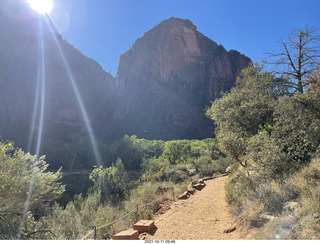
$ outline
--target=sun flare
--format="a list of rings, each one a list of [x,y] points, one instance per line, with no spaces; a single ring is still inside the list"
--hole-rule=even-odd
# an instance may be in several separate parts
[[[28,3],[31,7],[33,9],[39,13],[39,14],[43,14],[50,13],[51,9],[52,11],[53,4],[52,0],[27,0]]]

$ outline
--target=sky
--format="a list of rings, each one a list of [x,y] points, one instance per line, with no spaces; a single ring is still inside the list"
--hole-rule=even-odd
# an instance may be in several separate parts
[[[259,62],[267,57],[266,52],[278,50],[280,40],[285,38],[295,29],[301,29],[308,25],[320,28],[320,0],[54,0],[54,6],[49,15],[64,39],[80,50],[83,54],[95,60],[108,72],[115,76],[117,71],[120,55],[129,50],[135,40],[143,36],[147,32],[162,21],[171,17],[175,17],[191,20],[197,28],[197,30],[217,43],[223,45],[227,50],[234,49],[248,56],[255,62]]]

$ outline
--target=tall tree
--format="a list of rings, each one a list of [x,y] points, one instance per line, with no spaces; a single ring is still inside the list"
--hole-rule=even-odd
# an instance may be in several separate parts
[[[274,65],[274,73],[282,75],[288,77],[288,85],[294,92],[303,93],[305,88],[308,84],[307,80],[311,74],[313,74],[320,63],[320,37],[315,27],[306,27],[303,29],[298,29],[292,32],[292,34],[288,36],[287,40],[283,40],[280,42],[281,46],[281,51],[277,53],[271,53],[268,59],[268,63]]]
[[[221,146],[222,151],[239,162],[242,166],[246,167],[246,150],[249,139],[256,134],[262,129],[267,129],[274,124],[274,110],[277,100],[287,93],[283,85],[284,80],[275,78],[273,75],[267,72],[262,72],[262,68],[258,65],[252,66],[242,70],[241,77],[237,79],[236,86],[232,88],[230,92],[222,94],[222,98],[215,100],[211,107],[207,110],[206,115],[210,118],[215,121],[216,127],[215,132]]]
[[[49,203],[60,197],[65,190],[65,186],[59,182],[62,176],[61,169],[54,173],[47,171],[49,165],[44,161],[44,156],[40,157],[33,156],[28,153],[24,153],[21,149],[15,149],[11,143],[4,143],[0,142],[0,239],[13,239],[18,238],[29,239],[36,238],[40,234],[48,230],[37,229],[35,219],[40,217],[48,211],[49,207]]]
[[[94,192],[99,192],[101,195],[102,201],[115,205],[128,198],[130,191],[129,193],[130,186],[129,188],[130,181],[123,164],[120,158],[117,158],[116,164],[112,164],[112,166],[104,169],[102,166],[94,168],[89,177],[95,184],[91,190]]]

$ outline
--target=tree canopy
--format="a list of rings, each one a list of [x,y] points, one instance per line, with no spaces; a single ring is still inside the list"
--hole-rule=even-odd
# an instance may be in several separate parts
[[[223,94],[221,99],[216,100],[207,112],[208,117],[214,120],[216,125],[216,133],[222,150],[228,155],[235,159],[249,171],[257,172],[253,175],[261,177],[266,180],[272,179],[280,181],[309,162],[320,143],[320,135],[319,131],[320,115],[320,96],[318,88],[310,89],[304,93],[299,93],[293,96],[289,94],[286,88],[286,80],[277,78],[268,72],[262,71],[261,66],[255,65],[249,67],[242,72],[242,76],[238,79],[236,86],[228,93]]]
[[[37,230],[35,224],[34,219],[42,216],[48,210],[49,204],[59,197],[64,191],[66,187],[57,181],[62,177],[61,169],[54,173],[47,171],[48,165],[45,161],[45,156],[39,157],[25,153],[20,149],[15,149],[12,143],[5,143],[1,142],[0,145],[0,239],[16,239],[19,233],[21,238],[32,238],[34,235],[44,230]],[[25,223],[21,222],[25,218]]]

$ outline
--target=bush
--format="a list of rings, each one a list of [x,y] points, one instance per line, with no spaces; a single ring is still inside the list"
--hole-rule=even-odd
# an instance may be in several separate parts
[[[94,192],[84,199],[81,195],[77,195],[73,201],[68,203],[65,208],[56,204],[53,206],[52,213],[40,220],[38,225],[45,226],[51,231],[41,238],[43,239],[48,239],[71,240],[80,239],[86,236],[93,226],[97,226],[98,227],[113,221],[113,217],[117,212],[117,210],[107,205],[101,203],[101,196],[100,192]],[[97,239],[106,239],[111,236],[111,226],[100,229],[97,233]],[[92,239],[92,236],[88,237]]]
[[[166,181],[171,181],[174,183],[180,183],[187,180],[188,178],[189,180],[191,176],[195,175],[195,172],[192,171],[188,165],[175,165],[169,168],[164,171],[164,176]]]
[[[292,178],[290,182],[296,190],[301,200],[302,205],[305,211],[310,213],[311,212],[320,212],[320,158],[318,158],[313,160],[310,164],[299,172]]]
[[[145,181],[160,181],[164,180],[164,171],[168,169],[171,165],[167,159],[161,156],[162,157],[156,158],[144,158],[142,162],[141,167],[144,173],[141,177],[142,180]]]
[[[228,176],[228,180],[225,186],[226,190],[226,199],[229,204],[231,204],[233,214],[240,215],[242,212],[245,201],[255,192],[256,187],[257,187],[255,182],[246,174],[243,169],[241,170],[237,169],[239,170],[233,170],[233,174]]]
[[[102,197],[102,201],[115,205],[128,198],[129,194],[129,179],[127,174],[121,161],[121,159],[117,159],[116,164],[108,168],[104,169],[100,166],[95,168],[92,172],[89,177],[94,183],[94,187],[90,190],[100,192]]]
[[[280,193],[276,191],[270,191],[266,196],[266,198],[264,202],[264,207],[265,211],[272,214],[273,215],[277,215],[282,213],[284,204],[284,200],[281,194],[282,193]]]
[[[320,158],[316,157],[318,158],[313,159],[310,164],[298,172],[286,182],[286,183],[295,197],[295,201],[298,201],[300,207],[294,212],[297,216],[297,222],[294,226],[290,234],[290,239],[313,239],[318,240],[320,237],[320,170]]]
[[[138,216],[134,216],[138,219],[150,219],[153,215],[155,211],[159,208],[159,204],[162,200],[167,199],[171,199],[173,196],[170,190],[167,191],[167,194],[157,193],[157,189],[161,188],[164,189],[172,189],[176,186],[171,182],[159,182],[155,181],[151,182],[144,182],[136,188],[132,190],[130,196],[131,196],[129,200],[125,202],[126,209],[132,209],[138,206],[139,210]]]
[[[293,167],[292,162],[288,162],[286,155],[278,144],[276,139],[269,136],[266,130],[262,130],[256,135],[250,138],[247,149],[248,153],[246,157],[250,160],[254,162],[254,164],[251,168],[255,173],[261,182],[265,182],[271,179],[276,181],[281,182],[291,173]]]
[[[230,165],[235,162],[233,159],[226,157],[228,158],[220,157],[219,159],[215,160],[212,159],[211,156],[205,154],[198,158],[193,161],[193,164],[197,172],[199,173],[200,177],[211,176],[215,174],[220,174],[225,173],[226,168]]]
[[[49,204],[61,196],[65,188],[62,184],[58,182],[62,178],[61,168],[55,173],[47,171],[48,165],[45,161],[45,156],[39,157],[30,155],[29,153],[25,153],[20,149],[15,149],[11,143],[0,143],[0,239],[15,239],[18,237],[24,239],[36,239],[44,230],[37,229],[35,221],[45,214],[49,208]],[[29,202],[26,203],[27,197]]]

